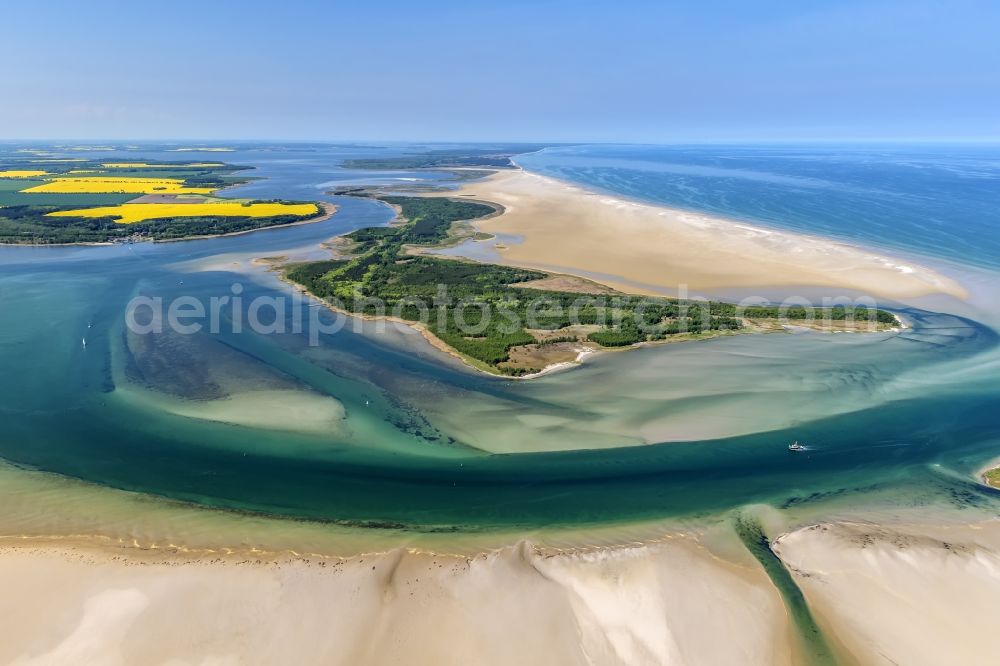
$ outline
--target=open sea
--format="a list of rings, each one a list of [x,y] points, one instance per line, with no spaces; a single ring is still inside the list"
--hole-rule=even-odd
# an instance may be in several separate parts
[[[582,146],[551,148],[516,159],[526,169],[601,190],[661,204],[863,244],[996,269],[1000,266],[1000,146],[736,146],[732,147]]]

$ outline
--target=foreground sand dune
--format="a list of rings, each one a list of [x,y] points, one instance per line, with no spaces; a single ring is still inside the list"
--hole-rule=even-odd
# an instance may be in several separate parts
[[[808,527],[780,537],[773,548],[790,570],[829,635],[834,634],[861,663],[882,665],[939,666],[946,664],[980,665],[997,664],[997,633],[1000,628],[1000,520],[966,525],[907,525],[887,527],[870,524],[845,523]]]
[[[719,558],[686,536],[653,545],[575,554],[544,554],[526,543],[474,558],[400,552],[322,562],[297,559],[274,562],[236,559],[153,561],[137,556],[82,549],[19,546],[0,549],[0,614],[5,623],[0,662],[25,665],[72,664],[469,664],[526,665],[791,664],[791,636],[780,597],[753,561],[734,563]]]
[[[768,229],[691,212],[628,201],[526,171],[500,171],[484,179],[464,184],[458,195],[503,205],[504,213],[476,224],[483,231],[521,237],[519,241],[498,249],[505,263],[580,275],[629,292],[676,293],[681,284],[694,292],[736,288],[811,287],[840,296],[847,290],[892,299],[902,299],[941,293],[963,298],[967,295],[961,284],[930,269],[827,239]]]
[[[226,528],[210,520],[202,529],[219,543],[259,534],[271,535],[261,547],[223,555],[226,549],[126,546],[129,540],[8,536],[0,541],[0,616],[4,623],[0,663],[24,665],[257,664],[565,665],[777,665],[806,663],[784,602],[764,570],[725,526],[664,532],[646,545],[589,547],[570,550],[524,543],[488,550],[446,555],[394,547],[382,553],[329,558],[270,549],[283,541],[310,542],[324,552],[341,542],[310,539],[314,526],[294,524],[291,532],[277,522],[226,516]],[[1000,519],[970,523],[832,523],[798,529],[778,538],[773,547],[798,584],[829,643],[844,664],[992,664],[1000,614]],[[161,512],[183,517],[188,508],[149,503],[152,533],[173,531]],[[116,515],[110,504],[101,512]]]

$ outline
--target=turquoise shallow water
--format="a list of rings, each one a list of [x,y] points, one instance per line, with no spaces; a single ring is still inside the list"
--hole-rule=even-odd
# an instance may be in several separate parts
[[[0,455],[11,462],[104,484],[219,507],[343,523],[464,531],[589,524],[713,513],[756,502],[788,507],[886,493],[909,505],[1000,507],[996,493],[972,483],[971,472],[1000,453],[1000,387],[996,379],[997,333],[973,318],[916,310],[904,312],[915,326],[901,335],[839,336],[750,336],[601,356],[578,369],[525,383],[475,375],[405,334],[340,331],[310,347],[305,334],[203,333],[180,340],[155,336],[147,346],[131,344],[123,325],[125,305],[135,294],[202,299],[229,294],[238,281],[245,297],[289,295],[281,283],[263,271],[246,272],[246,259],[305,249],[349,229],[388,222],[392,212],[375,202],[328,197],[342,208],[327,222],[234,237],[181,243],[99,248],[0,248]],[[341,427],[309,429],[289,406],[277,406],[287,428],[269,430],[181,416],[174,408],[242,388],[333,398],[347,416]],[[302,147],[299,152],[250,149],[226,155],[228,161],[260,165],[260,180],[235,195],[317,197],[332,184],[372,176],[338,170],[339,160],[362,149]],[[944,225],[912,225],[903,233],[843,227],[836,235],[925,252],[936,246],[951,260],[974,238],[979,266],[990,266],[995,237],[957,217],[948,226],[958,238],[945,242]],[[587,176],[564,165],[538,168],[624,193],[649,198],[662,172],[650,167],[642,185],[628,186],[629,174],[608,174],[581,155]],[[741,217],[777,223],[776,188],[787,188],[786,211],[798,210],[799,184],[770,180],[756,207],[740,204]],[[837,196],[851,202],[845,220],[864,204],[848,194],[831,195],[813,232],[834,224]],[[691,195],[686,205],[715,211],[717,198]],[[811,444],[806,454],[789,454],[784,446],[794,438]],[[823,164],[844,165],[819,155],[807,161],[812,179]],[[285,313],[288,320],[317,311],[302,301]],[[738,178],[726,198],[733,207],[747,185]],[[713,170],[701,190],[710,194],[724,187]],[[907,181],[897,187],[905,198],[920,185]],[[952,195],[959,208],[970,206],[959,188]],[[379,174],[388,183],[414,174]],[[524,451],[611,446],[592,450]],[[545,152],[522,160],[553,160]],[[802,225],[790,212],[787,225]]]

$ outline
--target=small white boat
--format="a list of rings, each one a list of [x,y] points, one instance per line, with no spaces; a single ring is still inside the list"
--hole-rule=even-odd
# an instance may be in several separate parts
[[[788,450],[793,452],[797,452],[806,450],[806,447],[797,441],[796,441],[788,446]]]
[[[87,345],[86,338],[83,338],[82,341],[82,347],[85,349]]]

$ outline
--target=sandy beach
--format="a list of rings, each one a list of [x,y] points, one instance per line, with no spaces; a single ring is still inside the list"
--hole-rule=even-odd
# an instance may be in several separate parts
[[[593,665],[724,664],[796,664],[803,660],[789,616],[775,587],[747,552],[702,533],[677,531],[648,544],[564,550],[521,542],[476,554],[442,554],[401,547],[347,557],[219,549],[209,553],[94,544],[85,539],[8,538],[0,540],[0,613],[5,619],[5,639],[0,645],[0,662],[25,665],[77,663],[346,664],[582,664]],[[846,664],[989,664],[1000,610],[1000,521],[966,524],[902,524],[830,523],[801,528],[779,537],[773,547],[803,591],[817,622]]]
[[[1000,520],[967,524],[935,525],[877,525],[865,523],[844,523],[814,526],[796,530],[777,539],[774,550],[787,565],[828,634],[835,634],[860,663],[886,665],[992,664],[996,662],[996,631],[1000,624]]]
[[[503,205],[503,214],[475,223],[482,232],[517,236],[520,242],[496,248],[503,261],[512,265],[578,275],[630,293],[675,294],[682,285],[692,293],[754,288],[811,287],[833,296],[859,292],[883,298],[902,299],[941,293],[965,299],[966,291],[959,283],[931,269],[827,239],[763,228],[691,212],[629,201],[522,170],[499,171],[485,179],[461,185],[457,196]]]
[[[790,631],[780,598],[754,560],[725,561],[692,537],[677,535],[653,545],[566,554],[547,552],[524,542],[473,557],[424,554],[401,550],[341,560],[294,557],[267,559],[247,553],[196,559],[125,549],[113,550],[25,543],[0,546],[1,616],[5,618],[5,640],[0,643],[0,662],[25,666],[47,664],[278,664],[559,664],[563,665],[752,664],[795,664]]]

